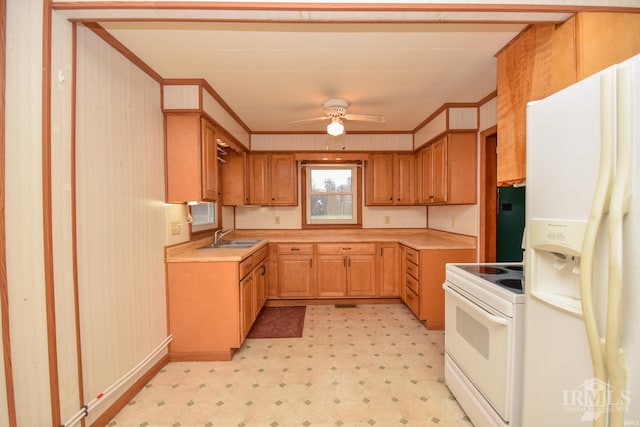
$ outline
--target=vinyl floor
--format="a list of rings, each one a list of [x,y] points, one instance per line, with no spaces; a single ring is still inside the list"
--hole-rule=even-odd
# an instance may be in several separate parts
[[[108,425],[113,427],[194,426],[220,426],[237,427],[260,426],[278,427],[301,426],[472,426],[444,383],[443,367],[444,331],[427,331],[403,304],[359,305],[354,308],[338,308],[333,305],[307,305],[303,336],[299,338],[248,339],[230,362],[174,362],[164,367]]]

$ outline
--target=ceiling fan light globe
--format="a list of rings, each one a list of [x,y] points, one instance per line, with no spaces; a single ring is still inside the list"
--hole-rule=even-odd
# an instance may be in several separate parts
[[[336,120],[332,120],[327,126],[327,133],[332,136],[337,136],[341,135],[344,131],[344,127],[342,123],[340,121]]]

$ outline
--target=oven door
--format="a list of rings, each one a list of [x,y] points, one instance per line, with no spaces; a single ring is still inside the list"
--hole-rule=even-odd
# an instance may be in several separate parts
[[[506,422],[510,422],[512,397],[508,391],[509,377],[512,373],[510,362],[511,331],[512,327],[512,319],[492,309],[481,302],[471,298],[449,284],[444,283],[446,312],[445,318],[446,332],[445,349],[447,353],[480,393],[485,397],[488,402]]]

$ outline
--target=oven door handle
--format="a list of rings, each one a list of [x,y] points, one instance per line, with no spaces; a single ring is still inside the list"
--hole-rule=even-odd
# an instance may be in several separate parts
[[[493,323],[505,326],[508,324],[508,320],[505,318],[496,316],[487,311],[480,306],[474,303],[460,294],[456,291],[445,285],[444,288],[447,293],[453,297],[459,302],[466,307],[470,309],[479,315]]]

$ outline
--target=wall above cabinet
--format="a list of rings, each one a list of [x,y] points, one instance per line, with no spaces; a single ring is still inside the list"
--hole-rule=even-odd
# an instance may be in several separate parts
[[[250,133],[247,127],[226,105],[205,80],[199,79],[181,80],[165,80],[162,89],[162,109],[165,113],[170,112],[199,112],[206,116],[218,127],[224,130],[239,143],[240,147],[235,147],[240,151],[249,149],[250,143]]]

